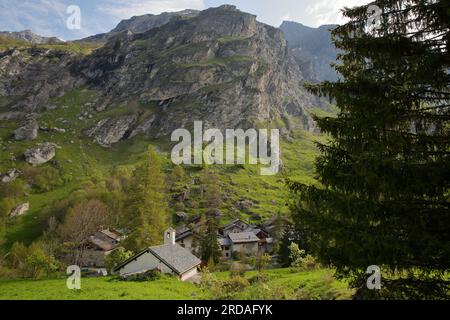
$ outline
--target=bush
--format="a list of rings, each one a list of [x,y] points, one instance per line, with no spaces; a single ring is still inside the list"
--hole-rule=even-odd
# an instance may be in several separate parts
[[[11,249],[9,259],[9,266],[17,271],[20,276],[27,278],[32,278],[36,279],[49,275],[58,269],[58,262],[53,255],[48,253],[43,246],[42,243],[34,243],[28,247],[27,247],[20,243],[15,243]]]
[[[115,267],[121,263],[125,262],[128,259],[134,254],[130,251],[125,250],[123,247],[119,247],[115,249],[115,250],[105,257],[105,262],[108,272],[111,273]]]
[[[246,288],[250,285],[249,281],[245,278],[241,276],[235,276],[228,280],[223,282],[222,286],[226,292],[231,293],[240,292]]]
[[[242,277],[245,275],[246,269],[244,264],[237,262],[232,262],[230,266],[230,277]]]
[[[294,243],[290,243],[292,244],[289,246],[290,254],[290,260],[292,261],[291,266],[295,270],[312,270],[316,268],[317,267],[317,263],[314,257],[310,255],[306,255],[305,250],[303,250],[299,249],[298,245]]]
[[[215,300],[227,300],[234,299],[239,294],[246,288],[251,285],[250,284],[247,279],[241,276],[235,276],[228,280],[222,280],[218,279],[215,275],[210,272],[208,268],[202,269],[202,277],[201,288],[209,295],[211,295],[211,298]]]
[[[151,281],[155,281],[161,279],[162,275],[161,271],[157,269],[153,269],[155,270],[150,270],[142,273],[131,275],[126,277],[122,277],[122,280],[129,281],[140,282]]]
[[[260,254],[255,257],[254,256],[251,260],[251,263],[256,270],[261,273],[261,271],[262,273],[272,259],[273,258],[266,253],[262,254]]]
[[[263,283],[267,282],[269,279],[268,275],[263,273],[259,273],[253,277],[249,279],[250,284],[254,284]]]
[[[23,171],[24,176],[30,185],[36,189],[41,192],[47,192],[52,190],[56,187],[63,185],[65,181],[61,177],[60,171],[52,167],[26,167]]]

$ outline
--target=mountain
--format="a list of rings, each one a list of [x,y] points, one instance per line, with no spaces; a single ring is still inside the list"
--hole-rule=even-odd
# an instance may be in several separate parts
[[[194,10],[185,10],[178,12],[166,12],[158,15],[148,14],[140,16],[135,16],[131,18],[126,20],[122,20],[114,29],[107,33],[100,34],[79,40],[77,41],[84,42],[101,41],[106,41],[110,38],[120,33],[125,32],[138,33],[142,33],[161,26],[173,20],[182,19],[187,19],[192,18],[198,15],[200,11]]]
[[[325,105],[322,101],[307,93],[302,86],[305,78],[290,51],[282,32],[278,29],[258,22],[255,16],[239,11],[233,6],[226,6],[208,9],[186,19],[171,19],[166,23],[142,33],[124,32],[112,36],[105,45],[87,56],[44,48],[13,49],[0,53],[0,95],[9,97],[11,101],[2,109],[19,114],[39,113],[48,109],[53,100],[79,88],[86,88],[95,93],[85,113],[98,116],[99,121],[86,123],[83,133],[103,145],[108,146],[141,133],[154,138],[170,135],[173,130],[183,127],[190,128],[195,120],[203,121],[206,128],[251,128],[263,123],[277,123],[287,135],[294,125],[312,131],[315,127],[310,110]],[[147,29],[150,22],[143,22],[146,18],[135,18],[120,24],[116,29],[123,30],[133,27],[135,31]],[[292,121],[293,117],[300,120]]]
[[[25,31],[16,32],[0,31],[0,37],[2,37],[9,38],[14,40],[23,41],[32,44],[54,44],[61,43],[65,42],[55,37],[44,37],[36,34],[29,30],[25,30]]]
[[[280,27],[284,34],[292,51],[302,70],[309,80],[313,80],[324,81],[324,80],[335,81],[338,79],[337,72],[329,65],[336,62],[337,54],[337,50],[332,42],[330,30],[334,29],[338,25],[324,25],[317,28],[308,27],[296,22],[284,21]]]
[[[315,124],[311,115],[328,115],[326,103],[303,90],[305,78],[289,47],[281,30],[258,22],[255,16],[239,11],[231,5],[202,11],[190,18],[176,18],[142,33],[149,25],[142,29],[127,30],[130,21],[122,23],[126,30],[112,35],[104,43],[68,42],[56,45],[0,45],[0,177],[7,182],[0,184],[0,191],[12,190],[1,204],[0,216],[8,216],[14,208],[29,208],[23,216],[8,219],[4,248],[9,249],[14,242],[29,244],[40,237],[52,215],[63,221],[66,211],[82,197],[96,195],[120,212],[114,201],[127,198],[126,185],[132,171],[144,158],[149,144],[153,144],[158,151],[169,179],[174,168],[169,158],[171,146],[169,135],[177,128],[191,128],[195,120],[203,120],[206,128],[281,128],[282,169],[278,176],[259,176],[259,165],[229,166],[215,166],[221,180],[223,222],[239,218],[257,224],[278,214],[288,214],[287,202],[290,195],[283,178],[287,176],[293,180],[315,184],[313,172],[317,141],[325,138],[315,134]],[[170,203],[173,213],[183,211],[191,218],[203,213],[202,167],[186,166],[186,180],[176,182],[170,190]],[[24,192],[14,191],[16,186]]]

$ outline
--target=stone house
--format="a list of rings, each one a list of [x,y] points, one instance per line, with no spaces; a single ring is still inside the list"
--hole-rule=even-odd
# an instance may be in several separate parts
[[[114,271],[119,273],[123,277],[143,273],[152,270],[158,270],[164,273],[175,275],[182,281],[187,280],[197,275],[199,266],[201,265],[201,261],[188,250],[179,245],[175,242],[176,236],[176,231],[170,227],[164,234],[164,245],[150,247],[137,254],[115,268]]]
[[[83,254],[81,258],[81,263],[82,267],[99,268],[105,268],[105,257],[115,250],[119,245],[120,241],[122,240],[122,236],[116,231],[107,229],[98,232],[91,236],[87,239],[84,245],[85,249],[83,250]]]

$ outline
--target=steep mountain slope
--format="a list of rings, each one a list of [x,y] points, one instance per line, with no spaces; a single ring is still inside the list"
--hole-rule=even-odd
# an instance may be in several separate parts
[[[84,132],[101,144],[108,145],[143,132],[153,137],[168,135],[176,128],[192,126],[194,120],[204,120],[205,127],[226,128],[245,128],[272,121],[288,131],[293,123],[289,118],[293,116],[300,118],[300,126],[307,130],[315,130],[309,110],[324,105],[321,101],[310,95],[302,87],[304,77],[288,49],[287,44],[280,30],[258,22],[255,16],[241,12],[233,6],[224,6],[206,10],[189,19],[176,19],[144,33],[120,33],[109,40],[104,46],[88,56],[57,52],[44,49],[12,50],[0,54],[0,94],[10,97],[9,111],[28,113],[46,109],[50,99],[63,95],[73,89],[85,86],[98,93],[96,98],[88,104],[92,107],[87,113],[97,113],[114,108],[135,104],[147,107],[145,111],[136,112],[125,109],[121,114],[103,119]]]
[[[317,28],[308,27],[296,22],[284,21],[280,27],[284,34],[293,53],[300,65],[302,70],[309,79],[321,81],[326,80],[333,81],[337,80],[337,76],[336,71],[329,65],[336,62],[337,55],[337,51],[331,40],[331,31],[337,25],[324,25]]]
[[[42,234],[48,219],[62,201],[67,205],[71,198],[94,193],[105,187],[113,172],[129,172],[143,157],[149,143],[157,146],[168,175],[173,168],[170,158],[171,143],[167,136],[177,127],[190,128],[195,120],[203,120],[206,127],[228,128],[275,127],[284,129],[281,143],[283,166],[281,174],[276,176],[259,176],[259,166],[218,166],[223,196],[223,222],[236,218],[257,222],[288,211],[285,204],[289,196],[283,177],[287,177],[307,183],[313,183],[313,164],[316,151],[314,142],[323,138],[315,135],[311,114],[325,114],[327,109],[320,100],[306,93],[302,86],[305,78],[290,52],[281,30],[257,22],[254,16],[241,12],[230,6],[206,10],[189,19],[176,19],[142,33],[120,32],[95,51],[73,50],[72,44],[65,46],[40,45],[0,51],[0,173],[19,172],[16,183],[26,185],[26,192],[7,200],[18,206],[29,202],[29,212],[8,222],[6,248],[18,241],[28,244]],[[188,190],[189,197],[180,203],[174,200],[173,210],[183,210],[190,216],[201,214],[201,187],[197,183],[202,167],[185,167],[189,177],[179,190],[172,191],[171,199],[177,199]],[[24,161],[25,151],[38,148],[47,142],[56,144],[54,158],[35,168]],[[31,134],[16,142],[14,131]],[[38,136],[34,135],[37,121],[39,127]],[[241,203],[251,204],[242,210]],[[65,212],[62,208],[59,213],[61,218]]]

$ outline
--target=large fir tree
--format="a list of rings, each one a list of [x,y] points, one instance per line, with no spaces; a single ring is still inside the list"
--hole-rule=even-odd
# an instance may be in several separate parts
[[[168,226],[169,216],[168,202],[165,184],[165,177],[161,167],[161,161],[153,148],[150,148],[143,163],[134,172],[131,184],[130,196],[128,202],[125,224],[130,233],[125,242],[126,248],[135,252],[143,249],[149,246],[162,244],[163,240],[163,234]]]
[[[297,196],[293,208],[298,225],[309,230],[308,246],[324,263],[336,266],[338,275],[351,279],[361,297],[418,298],[444,298],[449,296],[450,240],[449,181],[450,173],[449,151],[450,65],[449,44],[450,2],[428,0],[381,0],[374,2],[382,11],[379,27],[367,33],[367,24],[372,13],[368,5],[345,10],[344,14],[351,21],[333,31],[336,45],[341,51],[337,67],[342,79],[336,83],[327,82],[309,87],[312,92],[329,98],[341,109],[337,117],[316,119],[323,133],[331,137],[331,142],[319,145],[321,154],[317,160],[316,168],[322,187],[313,187],[295,183],[289,184]],[[379,265],[382,273],[382,291],[367,291],[365,270],[371,265]]]

